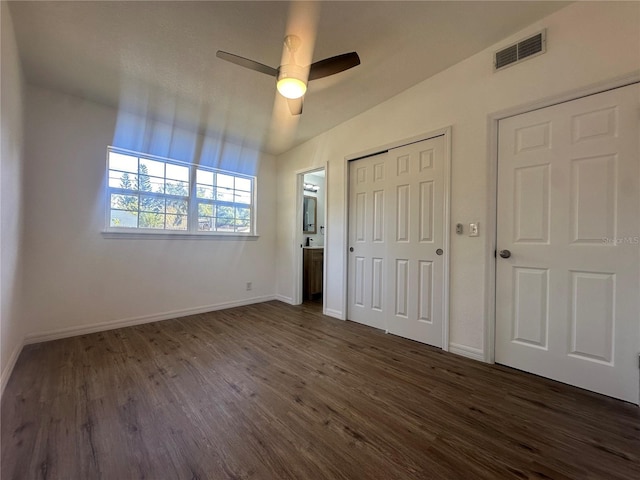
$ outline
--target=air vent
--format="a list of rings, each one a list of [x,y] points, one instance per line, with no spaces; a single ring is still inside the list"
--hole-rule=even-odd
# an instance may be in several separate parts
[[[509,46],[495,53],[494,64],[494,69],[499,70],[515,64],[527,59],[546,52],[546,30],[544,30],[530,37]]]

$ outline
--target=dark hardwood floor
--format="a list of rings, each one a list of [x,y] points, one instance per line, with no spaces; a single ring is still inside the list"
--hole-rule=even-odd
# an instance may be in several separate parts
[[[277,302],[255,305],[28,346],[22,352],[1,403],[1,479],[280,479],[640,479],[640,408],[504,367],[482,364],[357,324],[321,316],[317,305],[290,306]]]

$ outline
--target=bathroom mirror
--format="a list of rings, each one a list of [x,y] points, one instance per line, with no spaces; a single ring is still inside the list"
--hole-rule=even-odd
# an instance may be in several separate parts
[[[303,233],[308,234],[317,234],[317,201],[316,197],[304,196],[303,213]]]

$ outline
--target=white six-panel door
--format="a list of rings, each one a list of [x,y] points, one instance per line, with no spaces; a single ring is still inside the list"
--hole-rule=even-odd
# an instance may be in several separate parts
[[[386,329],[385,315],[388,309],[386,304],[385,289],[389,286],[387,277],[388,261],[386,255],[388,234],[385,230],[385,215],[388,210],[386,203],[388,195],[386,185],[387,153],[349,162],[349,236],[348,287],[348,319],[380,329]]]
[[[640,296],[640,174],[639,137],[640,87],[633,85],[505,119],[499,122],[498,207],[497,249],[509,258],[497,257],[496,288],[496,362],[635,403],[639,400]]]
[[[383,154],[351,162],[350,169],[349,247],[348,314],[348,319],[386,330],[391,333],[442,348],[443,319],[444,239],[444,136],[430,139],[390,150]]]

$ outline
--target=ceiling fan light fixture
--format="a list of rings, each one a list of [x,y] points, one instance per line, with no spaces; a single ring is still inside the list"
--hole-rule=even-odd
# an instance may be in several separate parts
[[[317,61],[303,67],[296,63],[294,54],[300,45],[300,39],[294,35],[287,35],[285,39],[285,46],[290,54],[289,63],[276,68],[233,54],[218,49],[216,56],[221,59],[235,64],[276,78],[276,84],[278,92],[287,99],[287,104],[292,115],[300,115],[302,112],[303,98],[307,91],[307,85],[309,81],[328,77],[360,65],[360,58],[356,52],[350,52]]]
[[[306,91],[306,87],[305,83],[298,79],[290,77],[286,77],[278,80],[277,87],[278,91],[286,98],[292,99],[296,99],[302,97]]]
[[[296,65],[283,65],[278,73],[277,82],[277,89],[281,95],[282,95],[286,98],[293,99],[297,99],[301,97],[306,93],[307,85],[301,68]]]

